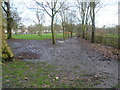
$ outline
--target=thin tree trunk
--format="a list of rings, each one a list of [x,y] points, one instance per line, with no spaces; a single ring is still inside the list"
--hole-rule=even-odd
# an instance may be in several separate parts
[[[7,39],[11,39],[12,37],[11,28],[11,24],[10,11],[10,3],[8,1],[6,5],[7,5]]]
[[[84,37],[84,30],[83,33],[82,37],[84,40],[85,35]]]
[[[87,39],[88,30],[88,25],[86,23],[86,41],[88,38]]]
[[[73,36],[73,32],[71,30],[71,39]]]
[[[95,37],[94,39],[95,33],[95,2],[91,2],[91,11],[92,9],[91,13],[92,17],[91,15],[92,25],[92,30],[91,43],[94,43],[95,41]]]
[[[120,49],[120,25],[118,25],[118,49]]]
[[[94,43],[95,41],[94,34],[95,36],[95,26],[93,22],[92,27],[92,34],[91,43]]]
[[[51,22],[51,26],[52,38],[52,43],[55,44],[55,41],[54,30],[53,24],[54,20],[54,16],[50,17],[52,18]]]
[[[65,41],[65,34],[64,31],[65,33],[64,27],[65,26],[61,26],[63,27],[63,38]]]
[[[84,40],[85,36],[85,30],[84,26],[84,22],[83,20],[82,27],[82,37]]]
[[[94,43],[95,41],[95,37],[94,39],[95,33],[95,2],[91,2],[93,3],[92,15],[93,13],[92,20],[92,32],[91,43]]]

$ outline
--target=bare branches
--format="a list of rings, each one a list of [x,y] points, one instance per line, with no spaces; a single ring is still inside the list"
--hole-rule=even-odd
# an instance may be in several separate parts
[[[51,17],[53,16],[47,11],[47,10],[45,6],[44,4],[43,6],[43,2],[41,3],[40,3],[35,0],[34,0],[36,3],[37,4],[42,8],[43,8],[46,13]]]
[[[60,4],[59,8],[55,11],[55,14],[60,11],[60,10],[64,4],[65,4],[67,0],[61,3]],[[67,9],[67,8],[66,7],[66,9]]]
[[[45,0],[49,8],[52,10],[51,6],[50,6],[49,2],[48,2]]]
[[[2,7],[5,12],[6,14],[7,12],[3,6]]]

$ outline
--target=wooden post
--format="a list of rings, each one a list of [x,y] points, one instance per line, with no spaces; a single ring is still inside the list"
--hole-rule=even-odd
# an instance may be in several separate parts
[[[120,49],[120,0],[118,3],[118,49]]]

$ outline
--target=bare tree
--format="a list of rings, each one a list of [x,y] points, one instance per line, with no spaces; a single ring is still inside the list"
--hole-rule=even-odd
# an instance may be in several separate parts
[[[68,12],[66,12],[69,8],[70,7],[66,5],[66,4],[64,4],[61,9],[60,14],[61,18],[61,22],[63,33],[63,38],[65,41],[65,27],[66,17],[66,13]]]
[[[77,7],[78,7],[80,16],[81,16],[82,28],[82,37],[84,40],[85,36],[85,20],[87,19],[85,19],[87,7],[87,2],[83,2],[79,0],[77,0],[76,8]],[[80,19],[79,18],[79,20],[80,20]]]
[[[97,11],[96,13],[95,10],[96,6],[100,3],[98,2],[93,1],[95,2],[90,2],[90,14],[92,25],[92,30],[91,43],[94,43],[95,41],[95,14],[99,11],[100,7]]]
[[[34,0],[36,3],[37,4],[51,17],[51,25],[52,39],[52,43],[55,44],[55,37],[54,32],[55,34],[54,29],[54,19],[55,15],[59,12],[61,8],[64,4],[66,2],[62,2],[62,4],[58,3],[58,0],[53,0],[50,2],[49,2],[46,0],[46,3],[41,2],[41,3],[35,0]],[[49,9],[49,10],[48,11],[48,9]],[[52,12],[49,12],[50,11]]]
[[[75,11],[71,11],[68,16],[68,20],[70,27],[69,32],[70,30],[71,39],[73,36],[73,32],[75,25],[74,24],[76,20],[75,21],[76,16]]]
[[[6,17],[4,18],[7,18],[7,22],[6,20],[7,26],[7,39],[11,39],[12,37],[12,29],[17,29],[19,24],[20,19],[21,19],[18,14],[17,12],[17,8],[16,10],[15,8],[10,6],[10,0],[6,1],[2,1],[4,2],[2,6],[3,11],[6,13]],[[13,6],[14,6],[14,5],[13,4]],[[11,10],[10,11],[10,9],[11,9]]]
[[[37,21],[33,20],[33,22],[37,25],[39,30],[38,31],[38,35],[41,36],[42,36],[42,26],[44,22],[44,11],[43,10],[39,10],[38,5],[37,6],[36,15]]]
[[[90,6],[89,2],[86,2],[87,5],[86,8],[87,9],[85,15],[86,13],[85,18],[85,37],[86,35],[85,39],[87,40],[88,28],[88,23],[90,16],[89,12],[90,10]]]

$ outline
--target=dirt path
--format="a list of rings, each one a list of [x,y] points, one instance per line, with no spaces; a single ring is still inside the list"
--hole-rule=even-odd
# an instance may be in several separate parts
[[[66,80],[70,79],[79,78],[83,78],[83,80],[87,80],[88,82],[89,83],[94,82],[96,79],[98,84],[99,81],[99,84],[93,85],[93,87],[100,88],[109,88],[114,85],[117,84],[118,84],[118,63],[117,59],[103,57],[103,54],[98,51],[94,50],[93,48],[89,47],[89,45],[84,43],[82,40],[75,37],[74,38],[63,41],[61,40],[57,40],[56,45],[52,45],[51,40],[15,40],[17,39],[12,40],[8,40],[8,43],[12,49],[13,53],[14,53],[16,58],[28,61],[37,62],[46,62],[56,65],[54,66],[58,66],[58,70],[62,72],[61,73],[59,76],[61,79],[63,76],[63,72],[65,76],[66,74]]]

